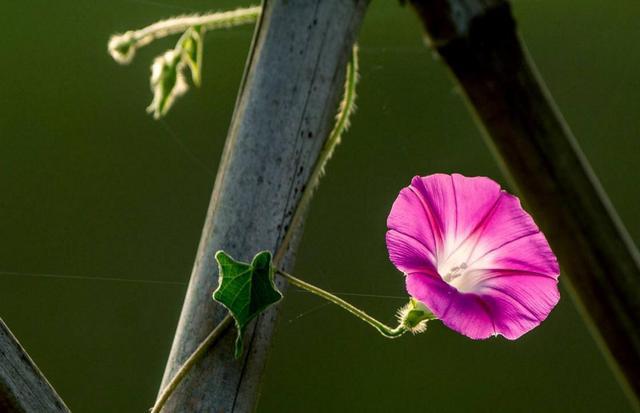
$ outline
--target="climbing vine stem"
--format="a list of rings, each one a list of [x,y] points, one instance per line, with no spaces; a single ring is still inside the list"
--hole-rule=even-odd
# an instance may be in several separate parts
[[[160,413],[168,399],[194,365],[205,355],[207,351],[217,340],[232,323],[232,318],[228,313],[223,319],[200,344],[196,349],[182,365],[164,389],[163,388],[150,412],[153,413]]]
[[[313,194],[324,172],[326,164],[331,157],[343,134],[350,125],[350,116],[355,112],[356,86],[358,79],[358,47],[354,45],[350,59],[347,65],[343,98],[339,106],[335,124],[316,162],[305,189],[294,211],[291,221],[275,254],[272,265],[276,268],[281,264],[296,229],[300,225]],[[228,314],[211,332],[187,359],[165,388],[161,392],[151,412],[156,413],[160,412],[168,399],[194,365],[204,356],[206,352],[232,323],[232,317]],[[386,325],[345,301],[334,295],[294,277],[286,272],[276,269],[275,272],[283,277],[293,284],[340,306],[377,329],[383,335],[390,338],[398,337],[408,331],[403,325],[393,328]],[[260,15],[258,10],[255,16]],[[176,29],[173,33],[180,31]]]
[[[132,30],[112,36],[108,44],[108,51],[118,63],[127,64],[133,59],[137,50],[157,39],[181,33],[182,35],[174,47],[155,59],[152,66],[151,87],[155,97],[147,110],[157,118],[166,114],[177,97],[185,93],[188,88],[184,72],[188,67],[194,84],[200,85],[203,38],[205,31],[253,23],[258,19],[262,11],[260,5],[228,11],[201,15],[181,16],[157,22],[139,30]],[[343,98],[340,103],[334,126],[320,153],[294,212],[273,259],[274,271],[293,284],[338,305],[374,327],[386,337],[398,337],[408,330],[400,324],[396,329],[389,327],[370,316],[366,313],[336,296],[296,278],[285,272],[277,269],[281,264],[296,230],[300,226],[314,192],[323,174],[327,163],[350,123],[350,117],[355,110],[356,86],[358,79],[358,45],[354,45],[346,70]],[[229,313],[223,319],[199,345],[183,364],[165,388],[161,392],[151,410],[152,413],[160,412],[171,395],[191,369],[232,323],[233,318]]]
[[[339,106],[338,112],[336,116],[336,122],[316,162],[307,184],[297,205],[288,228],[279,247],[274,256],[274,266],[279,267],[286,252],[297,227],[301,224],[306,210],[325,170],[326,165],[340,141],[343,134],[348,128],[350,124],[350,117],[355,112],[356,88],[359,75],[358,47],[356,43],[353,48],[349,63],[347,65],[343,98]]]

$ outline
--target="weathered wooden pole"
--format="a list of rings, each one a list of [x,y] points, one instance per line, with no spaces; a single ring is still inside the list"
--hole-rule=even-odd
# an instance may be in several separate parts
[[[562,274],[591,330],[637,406],[640,386],[640,259],[636,249],[532,63],[517,33],[509,3],[505,0],[409,0],[424,24],[427,40],[447,65],[465,95],[468,105],[505,172],[522,196],[559,257]]]
[[[194,267],[161,388],[167,384],[183,362],[226,314],[226,310],[213,302],[211,295],[217,284],[217,268],[213,254],[221,248],[239,259],[249,260],[259,250],[277,250],[326,138],[331,131],[343,87],[346,64],[367,5],[368,0],[266,0],[257,28],[215,184]],[[191,371],[165,405],[163,412],[246,412],[252,410],[258,397],[259,387],[278,310],[269,310],[247,331],[244,357],[240,360],[233,359],[233,342],[236,334],[231,329]],[[292,265],[295,245],[291,245],[282,265],[286,269]]]
[[[0,412],[33,413],[67,413],[70,411],[8,328],[2,319],[0,319]]]

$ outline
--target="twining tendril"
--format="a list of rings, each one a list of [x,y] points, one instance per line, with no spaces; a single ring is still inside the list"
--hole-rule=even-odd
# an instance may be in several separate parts
[[[146,109],[157,119],[165,115],[172,106],[176,98],[184,94],[189,88],[185,73],[188,67],[194,85],[199,86],[201,82],[201,77],[203,38],[206,31],[254,23],[261,14],[261,6],[252,6],[231,11],[211,13],[203,15],[181,16],[161,21],[139,30],[131,31],[112,36],[108,44],[109,53],[118,63],[127,64],[133,59],[137,50],[155,40],[171,35],[183,33],[174,48],[167,51],[155,59],[151,67],[151,75],[150,84],[153,95],[152,103]]]

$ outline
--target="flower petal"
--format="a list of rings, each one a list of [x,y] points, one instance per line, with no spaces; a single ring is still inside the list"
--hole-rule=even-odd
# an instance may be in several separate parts
[[[495,334],[495,329],[490,309],[477,295],[461,293],[438,277],[420,273],[411,273],[406,278],[406,287],[410,295],[423,303],[448,327],[472,339],[485,339]]]
[[[559,274],[559,267],[556,259],[545,237],[540,231],[529,214],[523,210],[518,198],[503,191],[500,198],[491,215],[486,221],[478,235],[479,240],[467,262],[470,267],[479,268],[498,268],[527,271],[556,276]]]
[[[556,279],[551,276],[521,273],[516,271],[506,272],[498,272],[482,284],[482,291],[479,295],[480,299],[490,308],[496,332],[511,340],[516,339],[537,326],[545,319],[558,302],[560,298]]]
[[[489,178],[483,177],[466,177],[459,174],[448,175],[444,174],[435,174],[425,177],[414,177],[411,186],[416,190],[429,206],[433,216],[432,222],[438,227],[434,230],[439,231],[444,241],[442,245],[443,249],[449,252],[472,234],[483,222],[491,212],[501,194],[500,186]]]
[[[475,268],[486,270],[491,275],[493,270],[514,271],[544,275],[557,279],[559,275],[560,269],[556,258],[549,246],[548,242],[542,233],[538,232],[509,242],[489,252],[484,256],[473,264]]]
[[[399,270],[405,273],[416,272],[424,272],[432,274],[436,273],[433,256],[426,246],[416,239],[395,230],[389,230],[386,235],[386,242],[390,260]]]
[[[472,339],[483,339],[499,334],[510,340],[514,340],[536,327],[545,320],[560,298],[556,280],[549,276],[518,273],[507,273],[497,274],[484,283],[481,293],[461,293],[438,277],[420,273],[411,273],[406,278],[407,290],[411,296],[422,302],[448,327]]]
[[[435,258],[436,250],[436,232],[432,229],[430,214],[428,208],[418,193],[408,187],[401,190],[391,209],[387,221],[387,226],[389,230],[393,230],[406,235],[421,243],[429,252],[431,257]]]

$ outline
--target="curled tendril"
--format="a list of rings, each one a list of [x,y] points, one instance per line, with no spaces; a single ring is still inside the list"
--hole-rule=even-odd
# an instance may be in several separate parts
[[[151,104],[147,108],[147,112],[151,113],[157,119],[165,115],[172,106],[176,98],[187,92],[189,86],[185,72],[188,67],[194,85],[199,86],[201,82],[201,75],[203,44],[204,33],[208,30],[234,27],[240,25],[254,23],[261,14],[261,6],[254,6],[246,8],[240,8],[235,10],[201,15],[181,16],[157,22],[140,30],[133,30],[112,36],[108,44],[108,51],[115,61],[121,64],[129,64],[135,56],[137,50],[155,40],[171,35],[183,33],[175,47],[167,51],[155,59],[151,67],[151,77],[150,81],[153,97]]]

